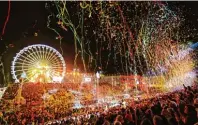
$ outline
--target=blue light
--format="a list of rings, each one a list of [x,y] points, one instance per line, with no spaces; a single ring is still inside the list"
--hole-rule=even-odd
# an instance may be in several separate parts
[[[196,43],[195,43],[191,45],[190,46],[191,49],[196,49],[198,46],[198,42]]]

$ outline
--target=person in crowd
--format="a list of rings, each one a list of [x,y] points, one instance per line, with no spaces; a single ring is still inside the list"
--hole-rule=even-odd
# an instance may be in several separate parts
[[[151,121],[147,118],[145,118],[141,121],[140,125],[152,125]]]
[[[126,113],[124,119],[125,117],[125,124],[128,125],[133,125],[134,123],[133,117],[129,109],[125,111],[127,112]]]
[[[166,125],[161,117],[157,115],[156,114],[153,118],[153,125]]]

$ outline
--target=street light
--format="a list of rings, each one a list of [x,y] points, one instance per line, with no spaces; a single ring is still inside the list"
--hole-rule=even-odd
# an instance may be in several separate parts
[[[96,82],[96,90],[97,102],[98,104],[98,98],[99,86],[100,73],[97,71],[96,74],[96,79],[97,77]]]

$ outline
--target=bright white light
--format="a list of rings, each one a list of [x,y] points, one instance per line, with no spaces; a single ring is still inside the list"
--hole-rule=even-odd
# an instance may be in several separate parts
[[[51,89],[53,90],[48,90],[49,95],[50,94],[53,94],[57,92],[59,90],[57,89]]]
[[[79,100],[78,100],[74,102],[74,104],[73,108],[74,108],[78,109],[83,107]]]
[[[193,84],[193,83],[196,79],[196,72],[194,71],[190,71],[192,72],[188,72],[180,76],[177,76],[172,78],[168,81],[165,83],[169,86],[167,87],[171,87],[171,91],[179,90],[183,88],[183,84],[186,84],[184,85],[189,86]]]
[[[85,77],[84,80],[84,82],[88,82],[86,83],[91,82],[91,78],[89,77]]]
[[[59,76],[54,76],[53,78],[53,82],[56,82],[61,83],[63,78]]]
[[[96,76],[99,80],[100,76],[100,73],[98,72],[97,71]]]
[[[21,78],[26,78],[26,73],[24,71],[21,75]]]
[[[124,94],[124,98],[126,99],[130,98],[130,95],[128,94]]]
[[[117,100],[112,100],[110,104],[110,107],[115,107],[120,105],[119,101]]]

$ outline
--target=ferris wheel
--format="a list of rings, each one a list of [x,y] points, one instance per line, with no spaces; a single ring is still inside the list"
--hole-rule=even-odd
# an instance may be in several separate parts
[[[66,65],[64,59],[60,53],[55,49],[49,46],[41,44],[34,44],[36,45],[31,45],[24,48],[18,53],[17,53],[12,62],[11,71],[12,76],[15,81],[16,82],[20,82],[21,79],[22,81],[23,82],[42,82],[46,83],[57,82],[61,82],[63,79],[65,75],[66,69]]]

